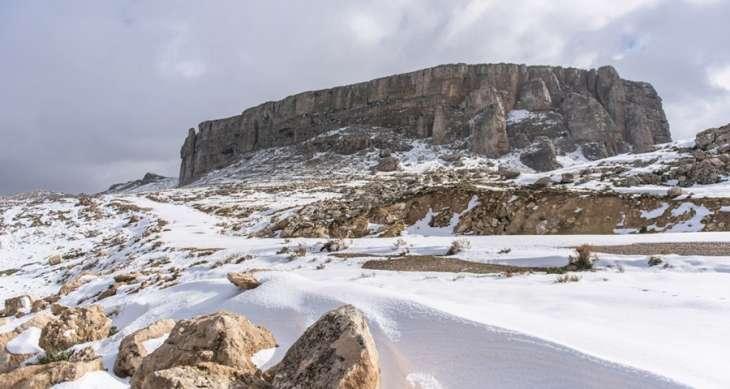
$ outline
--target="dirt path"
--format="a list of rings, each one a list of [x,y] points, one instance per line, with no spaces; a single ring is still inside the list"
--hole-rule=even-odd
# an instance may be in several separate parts
[[[480,274],[509,272],[510,273],[521,273],[531,271],[547,271],[551,269],[540,267],[521,267],[498,264],[491,264],[467,261],[455,258],[450,258],[425,255],[411,255],[413,256],[397,257],[386,260],[370,260],[364,263],[362,267],[365,269],[378,270],[405,271],[434,272],[449,272],[458,273],[463,272]]]
[[[601,253],[617,254],[622,255],[664,255],[668,254],[687,255],[714,256],[730,256],[730,242],[668,242],[664,243],[638,243],[622,245],[592,246],[593,251]]]

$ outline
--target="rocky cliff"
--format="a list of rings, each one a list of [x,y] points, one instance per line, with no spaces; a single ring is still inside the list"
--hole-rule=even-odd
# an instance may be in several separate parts
[[[247,109],[241,115],[200,123],[198,130],[190,129],[181,150],[180,184],[187,184],[206,173],[237,161],[242,153],[265,148],[295,144],[340,127],[353,126],[384,127],[413,138],[432,138],[433,144],[445,144],[467,139],[472,152],[495,158],[517,149],[553,147],[558,155],[580,149],[587,158],[596,159],[628,151],[647,151],[652,145],[671,141],[669,128],[659,96],[649,83],[622,80],[613,67],[586,70],[571,68],[509,64],[450,64],[346,86],[302,93]]]

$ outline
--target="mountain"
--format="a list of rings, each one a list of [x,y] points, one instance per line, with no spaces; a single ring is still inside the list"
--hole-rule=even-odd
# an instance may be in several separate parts
[[[157,191],[175,187],[177,183],[177,179],[169,177],[165,177],[160,175],[148,172],[140,179],[130,181],[123,183],[112,184],[106,191],[102,192],[106,194],[117,193],[137,193],[149,191]]]
[[[197,130],[190,129],[181,150],[180,185],[188,184],[208,173],[236,162],[247,152],[276,147],[299,144],[335,129],[351,126],[391,131],[411,139],[430,139],[434,145],[458,143],[476,153],[491,158],[497,158],[516,150],[538,148],[561,156],[579,150],[591,161],[629,151],[647,151],[655,144],[670,142],[671,136],[660,98],[650,84],[621,79],[615,69],[609,66],[590,70],[557,67],[508,64],[450,64],[330,89],[302,93],[247,109],[237,116],[200,123]],[[537,162],[534,166],[541,169],[551,167]]]

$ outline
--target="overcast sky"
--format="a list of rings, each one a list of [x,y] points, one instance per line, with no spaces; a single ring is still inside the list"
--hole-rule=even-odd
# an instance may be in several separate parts
[[[590,67],[612,64],[624,78],[652,82],[663,98],[674,138],[691,137],[696,131],[730,122],[730,0],[508,0],[262,1],[63,1],[1,0],[0,9],[0,194],[39,189],[74,192],[103,190],[112,183],[141,177],[147,170],[177,177],[180,146],[188,129],[207,119],[239,114],[246,107],[305,90],[324,88],[446,63],[464,62],[471,63],[508,62]]]

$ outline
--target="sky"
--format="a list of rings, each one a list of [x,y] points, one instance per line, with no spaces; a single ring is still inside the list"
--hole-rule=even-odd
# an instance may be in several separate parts
[[[114,183],[142,177],[148,171],[177,177],[180,148],[188,129],[204,120],[235,115],[250,106],[306,90],[326,88],[447,63],[479,63],[506,62],[583,67],[615,66],[622,78],[651,82],[662,97],[674,139],[688,138],[703,129],[730,123],[730,0],[436,0],[180,1],[78,1],[2,0],[0,4],[0,195],[36,190],[94,193]]]

